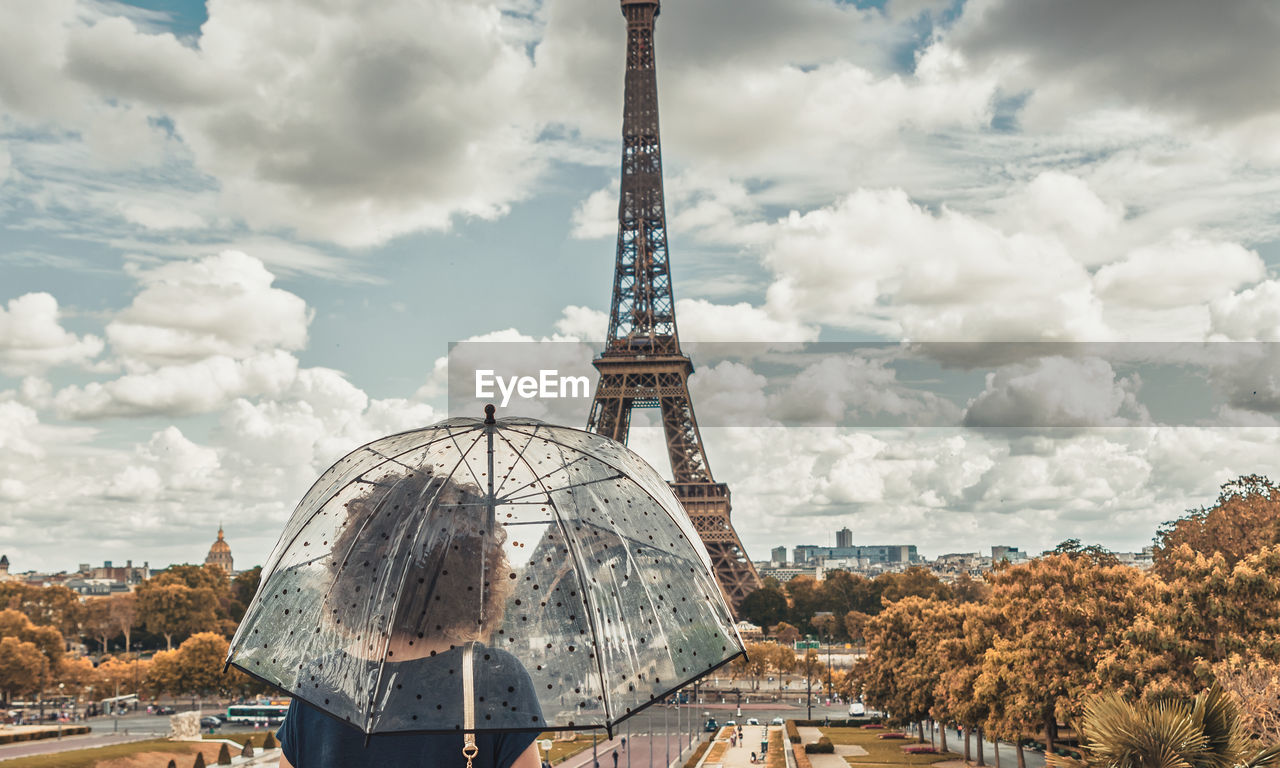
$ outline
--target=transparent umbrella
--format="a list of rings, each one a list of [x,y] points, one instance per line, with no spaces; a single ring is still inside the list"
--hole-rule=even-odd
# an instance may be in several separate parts
[[[597,435],[528,419],[490,418],[454,418],[426,428],[382,438],[347,455],[323,474],[301,500],[263,570],[261,584],[231,644],[228,663],[362,729],[366,734],[399,731],[606,729],[742,654],[742,644],[711,570],[709,557],[682,507],[662,478],[626,446]]]

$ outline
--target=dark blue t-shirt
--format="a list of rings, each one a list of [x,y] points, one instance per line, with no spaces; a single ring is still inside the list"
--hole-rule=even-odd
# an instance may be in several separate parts
[[[379,732],[367,737],[356,727],[295,697],[278,734],[284,755],[295,768],[387,768],[425,766],[465,766],[462,733]],[[462,649],[456,649],[434,658],[403,662],[389,666],[391,680],[402,674],[407,688],[395,686],[383,718],[389,723],[396,721],[406,729],[421,724],[427,728],[452,727],[461,715],[461,675],[456,673]],[[541,721],[537,699],[523,667],[511,655],[479,646],[477,653],[476,690],[480,700],[476,723],[482,727],[528,727]],[[513,732],[481,732],[476,735],[477,754],[472,764],[473,768],[508,768],[538,736],[536,730]],[[439,701],[458,702],[451,713],[426,704],[417,693],[419,689],[433,691]],[[426,712],[445,718],[437,723]]]

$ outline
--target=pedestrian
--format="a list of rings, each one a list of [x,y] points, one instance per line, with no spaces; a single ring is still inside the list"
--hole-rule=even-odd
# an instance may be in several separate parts
[[[614,750],[612,753],[612,757],[614,766],[614,768],[617,768],[619,760],[618,750]]]
[[[476,684],[499,686],[512,711],[543,716],[530,677],[516,657],[486,642],[502,625],[508,591],[493,589],[485,591],[484,624],[478,627],[464,617],[472,615],[464,606],[472,599],[471,585],[482,582],[505,583],[510,567],[504,552],[505,530],[486,530],[463,527],[449,537],[443,537],[405,565],[404,585],[432,582],[433,590],[406,589],[398,596],[386,644],[388,658],[393,652],[396,660],[386,664],[388,675],[451,691],[461,703],[462,683],[453,672],[468,656],[474,658]],[[279,768],[377,768],[414,762],[422,755],[437,755],[432,766],[459,768],[472,762],[462,756],[462,733],[376,733],[369,736],[295,696],[279,732],[282,755]],[[386,535],[361,535],[371,519],[399,504],[408,509],[430,490],[448,507],[475,507],[478,496],[455,483],[424,472],[418,482],[401,480],[391,493],[371,482],[369,495],[350,500],[333,550],[345,553],[352,562],[381,560],[390,546]],[[477,732],[475,768],[515,768],[539,765],[536,731]],[[333,582],[333,603],[342,605],[363,604],[368,593],[366,580],[355,576]],[[407,710],[415,703],[406,681],[404,697],[383,703],[390,711]],[[457,625],[437,625],[442,616],[460,617]],[[480,702],[498,695],[477,687]],[[419,626],[420,617],[434,616],[430,626]],[[424,608],[428,599],[437,607],[430,615]]]
[[[624,752],[627,748],[627,739],[624,735],[621,739],[621,747]]]
[[[750,756],[750,762],[753,764],[757,763],[757,757],[755,752],[753,751]]]

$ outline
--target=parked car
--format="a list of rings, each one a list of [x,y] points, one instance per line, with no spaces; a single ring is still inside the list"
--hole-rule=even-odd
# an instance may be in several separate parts
[[[221,727],[223,721],[215,716],[203,716],[200,720],[200,726],[202,729],[215,728]]]
[[[172,715],[176,714],[176,709],[171,706],[159,706],[154,709],[154,714],[159,715]]]
[[[704,726],[704,732],[715,732],[719,729],[719,725],[715,719],[708,719]]]
[[[863,703],[859,701],[855,701],[850,704],[848,711],[849,716],[860,716],[865,714],[865,707]]]
[[[776,717],[771,720],[771,725],[781,726],[785,724],[784,718],[780,717]]]
[[[746,725],[755,726],[760,725],[759,720],[753,717],[746,720]]]
[[[727,720],[724,725],[727,727],[736,727],[737,725],[736,721],[734,720]]]

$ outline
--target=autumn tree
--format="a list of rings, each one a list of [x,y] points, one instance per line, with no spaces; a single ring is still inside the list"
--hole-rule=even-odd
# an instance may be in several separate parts
[[[860,611],[853,610],[846,613],[843,618],[843,622],[846,634],[854,644],[863,645],[866,625],[871,616]]]
[[[1210,557],[1219,552],[1229,566],[1264,547],[1280,543],[1280,490],[1267,478],[1257,475],[1246,475],[1224,484],[1214,505],[1191,510],[1183,518],[1165,523],[1157,533],[1153,570],[1166,580],[1172,576],[1170,557],[1185,544],[1191,551]]]
[[[929,717],[937,708],[937,688],[943,670],[938,647],[942,639],[960,636],[962,624],[961,609],[951,603],[917,596],[908,596],[885,606],[882,612],[868,621],[865,630],[868,654],[860,673],[866,698],[891,714],[894,721],[902,724],[917,723]]]
[[[977,728],[979,749],[984,729],[996,744],[1003,738],[1015,742],[1021,758],[1021,732],[1001,731],[1003,694],[999,691],[980,689],[978,685],[986,652],[991,648],[1000,633],[1006,631],[1003,616],[988,604],[975,602],[955,603],[953,609],[960,624],[960,632],[941,637],[936,645],[940,670],[939,681],[935,689],[935,707],[931,714],[933,719],[943,722],[953,720],[961,724],[966,733],[964,753],[968,754],[968,732]],[[944,729],[942,747],[946,749]]]
[[[148,631],[165,637],[168,650],[173,650],[173,637],[185,637],[196,633],[213,629],[217,624],[215,596],[208,587],[193,588],[184,583],[165,582],[158,577],[140,585],[136,591],[139,618]]]
[[[253,568],[236,574],[231,583],[230,619],[238,623],[242,619],[260,584],[262,569],[260,565]]]
[[[65,643],[63,636],[54,627],[38,625],[32,622],[27,615],[16,610],[0,610],[0,637],[7,637],[33,644],[47,660],[49,672],[56,672],[63,658]]]
[[[136,655],[132,654],[127,656],[108,657],[100,662],[96,670],[97,682],[101,690],[110,692],[123,691],[139,694],[143,693],[150,676],[152,661],[148,659],[143,659]],[[147,689],[154,693],[159,691]]]
[[[85,605],[84,617],[81,623],[81,627],[85,636],[99,643],[103,654],[107,653],[108,641],[119,633],[118,623],[111,614],[110,603],[110,597],[97,597],[86,600]]]
[[[779,643],[794,647],[794,643],[800,639],[801,635],[798,629],[794,626],[786,622],[781,622],[769,629],[770,634],[777,639]]]
[[[129,653],[131,649],[131,639],[133,631],[138,622],[138,610],[136,594],[129,592],[113,595],[110,599],[110,614],[115,624],[119,634],[123,635],[125,642],[125,653]]]
[[[96,683],[98,679],[92,661],[85,656],[74,658],[64,658],[52,678],[52,683],[63,685],[63,691],[69,695],[77,696]]]
[[[785,594],[781,590],[766,587],[752,592],[745,597],[739,609],[739,614],[744,618],[752,623],[762,627],[771,626],[787,618],[789,608]]]
[[[929,570],[917,565],[908,568],[900,573],[886,572],[876,577],[875,582],[879,587],[881,602],[894,602],[912,596],[944,600],[951,599],[951,589]]]
[[[1132,692],[1135,688],[1132,669],[1117,652],[1122,642],[1123,629],[1131,626],[1147,610],[1151,584],[1142,572],[1126,566],[1106,564],[1104,559],[1091,552],[1066,552],[1046,556],[992,573],[990,605],[1008,624],[984,655],[982,669],[974,689],[999,692],[1004,699],[992,724],[1002,733],[1034,732],[1042,725],[1048,750],[1052,752],[1058,722],[1078,720],[1084,699],[1100,691]]]
[[[50,664],[45,654],[33,643],[11,636],[0,638],[0,693],[6,706],[16,697],[25,697],[33,695],[43,690],[50,677]]]
[[[1280,663],[1260,658],[1254,654],[1232,654],[1230,657],[1213,665],[1212,671],[1216,682],[1236,704],[1240,712],[1241,727],[1253,738],[1259,739],[1265,744],[1280,744]]]
[[[83,607],[77,594],[65,586],[59,585],[41,587],[14,581],[0,582],[0,609],[12,609],[23,613],[35,625],[52,627],[65,637],[79,637],[79,625],[83,615]]]

